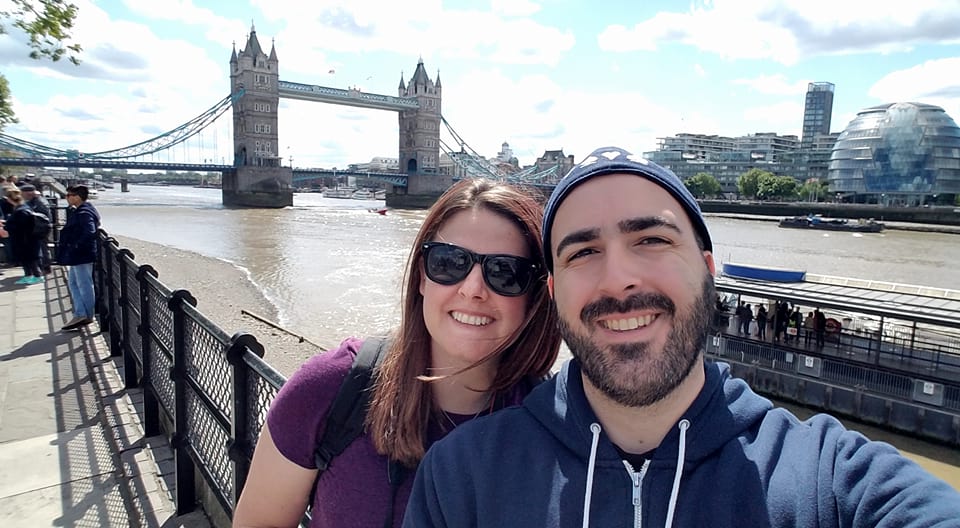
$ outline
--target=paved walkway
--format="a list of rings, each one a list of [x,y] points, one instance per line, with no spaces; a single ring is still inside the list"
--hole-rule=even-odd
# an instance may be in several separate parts
[[[172,450],[163,436],[145,438],[137,409],[143,409],[140,390],[123,390],[121,358],[110,358],[107,344],[95,323],[78,332],[59,332],[59,328],[72,317],[65,270],[56,268],[43,284],[14,285],[22,274],[18,268],[0,268],[0,526],[5,528],[54,526],[59,527],[210,527],[202,512],[175,517]]]

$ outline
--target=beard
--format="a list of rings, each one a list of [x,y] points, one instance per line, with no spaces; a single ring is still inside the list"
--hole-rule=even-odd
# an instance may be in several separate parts
[[[628,407],[641,407],[651,405],[662,400],[681,384],[696,364],[710,331],[716,294],[713,278],[710,274],[705,274],[699,295],[683,311],[679,311],[671,299],[661,294],[653,293],[636,294],[621,301],[607,297],[596,301],[584,307],[580,315],[583,325],[589,328],[600,315],[654,308],[661,310],[673,318],[673,325],[662,351],[655,350],[648,342],[617,344],[602,348],[592,341],[589,335],[579,333],[561,316],[559,320],[560,331],[573,356],[580,362],[583,373],[594,386],[613,401]],[[637,365],[639,361],[643,363],[643,372],[624,371],[625,364]]]

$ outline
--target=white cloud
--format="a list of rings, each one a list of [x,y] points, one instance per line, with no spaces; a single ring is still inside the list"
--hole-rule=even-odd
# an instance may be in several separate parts
[[[671,135],[684,128],[698,131],[715,129],[716,125],[702,116],[695,114],[682,115],[644,98],[641,94],[630,91],[605,91],[589,92],[566,89],[545,76],[532,75],[513,80],[498,70],[475,70],[463,76],[445,81],[444,115],[457,131],[476,151],[489,155],[496,152],[501,142],[508,141],[522,164],[530,164],[546,150],[563,149],[566,155],[572,154],[579,160],[597,147],[616,145],[638,153],[656,148],[656,137]]]
[[[527,18],[519,18],[489,11],[444,9],[438,1],[424,0],[403,3],[368,0],[337,0],[320,4],[303,3],[298,0],[251,0],[269,17],[274,13],[299,13],[295,18],[275,19],[285,27],[277,37],[278,41],[297,43],[297,49],[284,51],[285,56],[294,54],[292,63],[300,64],[296,54],[311,54],[323,50],[327,52],[369,52],[386,51],[413,56],[421,55],[426,59],[441,57],[491,61],[501,64],[555,64],[573,47],[575,40],[573,33],[542,25]]]
[[[808,81],[802,80],[791,83],[784,74],[777,74],[769,75],[760,75],[751,79],[736,79],[730,82],[739,85],[744,85],[749,87],[754,91],[762,94],[773,95],[783,95],[792,96],[805,94]]]
[[[878,104],[898,102],[919,102],[941,106],[955,121],[960,120],[960,82],[955,72],[960,71],[960,57],[944,59],[931,60],[907,69],[891,72],[875,83],[868,91],[868,95],[878,100]]]
[[[742,129],[732,135],[736,136],[759,132],[774,132],[784,135],[800,135],[802,126],[803,106],[802,98],[796,102],[784,102],[768,105],[757,106],[744,109],[742,113],[745,122],[740,124]]]
[[[505,16],[520,17],[530,16],[540,11],[542,7],[538,4],[528,0],[492,0],[491,5],[492,11]]]
[[[921,43],[954,43],[960,41],[960,13],[955,0],[919,0],[906,3],[863,0],[715,0],[692,7],[688,12],[661,12],[649,19],[637,22],[632,28],[618,24],[609,26],[597,37],[602,50],[623,52],[656,50],[665,43],[677,42],[730,59],[770,59],[786,64],[793,64],[802,58],[814,55],[875,52],[890,53],[909,50]]]
[[[699,64],[695,64],[694,66],[694,70],[697,76],[703,78],[707,77],[707,73],[705,69]]]

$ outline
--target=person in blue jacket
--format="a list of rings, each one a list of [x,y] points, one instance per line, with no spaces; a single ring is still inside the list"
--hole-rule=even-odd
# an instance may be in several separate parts
[[[95,291],[93,280],[93,267],[97,257],[97,230],[100,225],[100,215],[94,206],[88,202],[89,190],[85,185],[76,185],[67,188],[66,198],[72,210],[68,213],[66,222],[61,230],[57,254],[59,263],[68,266],[68,285],[73,305],[73,318],[62,327],[61,331],[74,331],[91,323],[94,317]]]
[[[826,414],[803,421],[752,392],[744,381],[731,377],[727,365],[703,360],[716,297],[711,238],[696,200],[673,173],[624,150],[610,147],[593,152],[559,182],[546,205],[542,231],[550,291],[558,311],[562,334],[573,356],[553,379],[540,385],[518,406],[466,424],[430,449],[418,469],[403,527],[897,527],[960,527],[960,493],[884,443],[871,441]]]

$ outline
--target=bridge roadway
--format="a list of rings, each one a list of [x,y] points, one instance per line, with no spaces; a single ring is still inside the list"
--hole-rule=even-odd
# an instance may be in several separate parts
[[[164,436],[145,437],[141,424],[142,400],[140,389],[123,389],[122,358],[112,358],[95,322],[79,332],[62,333],[58,330],[72,316],[65,270],[57,267],[44,283],[25,286],[13,284],[22,275],[17,267],[0,268],[0,357],[0,525],[6,528],[48,526],[149,527],[174,526],[192,528],[210,527],[210,523],[200,511],[177,517],[174,505],[173,453]]]

